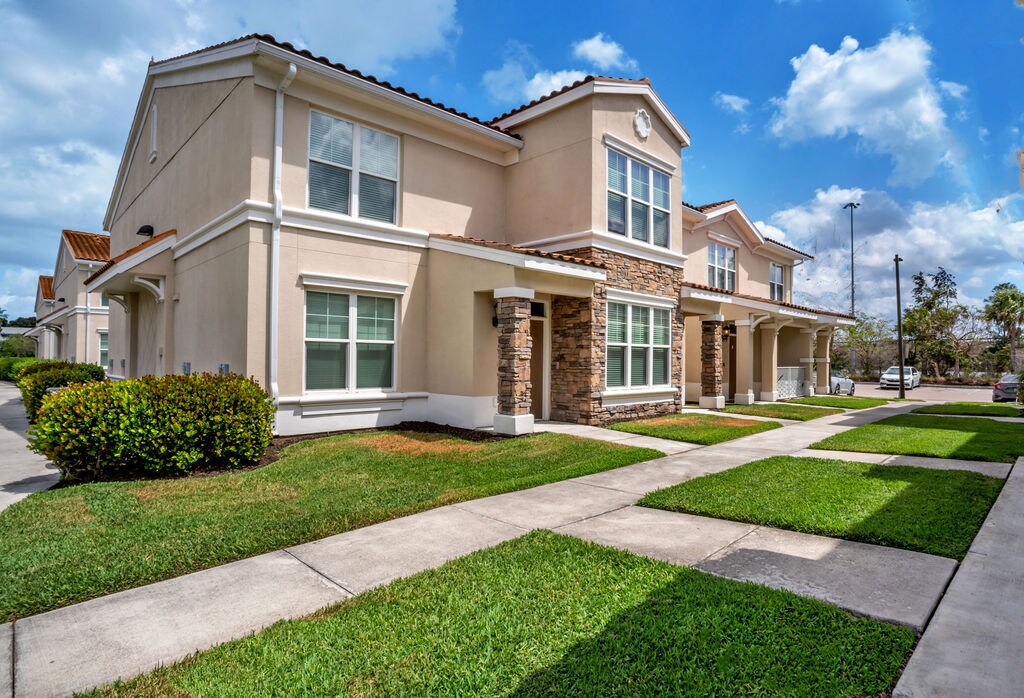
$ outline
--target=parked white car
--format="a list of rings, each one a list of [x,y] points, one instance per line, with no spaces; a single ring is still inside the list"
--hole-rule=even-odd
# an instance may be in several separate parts
[[[885,389],[889,388],[898,389],[900,384],[899,366],[890,366],[885,372],[881,374],[879,385],[880,389]],[[904,385],[906,389],[912,389],[921,385],[921,372],[915,368],[906,366],[904,368]]]
[[[844,393],[850,395],[854,395],[855,391],[855,382],[843,373],[835,370],[831,374],[831,393],[836,395]]]

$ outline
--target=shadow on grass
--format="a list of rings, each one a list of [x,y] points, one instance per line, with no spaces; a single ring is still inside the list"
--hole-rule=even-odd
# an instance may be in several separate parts
[[[701,580],[698,572],[686,570],[652,593],[640,604],[618,613],[596,634],[568,648],[555,663],[524,678],[509,695],[516,697],[570,695],[811,695],[817,696],[876,695],[892,687],[914,640],[911,630],[853,616],[826,604],[753,585]]]

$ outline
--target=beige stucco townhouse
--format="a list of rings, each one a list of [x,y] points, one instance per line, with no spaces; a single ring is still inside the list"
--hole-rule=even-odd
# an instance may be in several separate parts
[[[107,352],[109,311],[107,297],[98,290],[86,290],[86,280],[109,260],[110,236],[70,230],[62,230],[53,276],[39,276],[37,287],[35,306],[36,325],[28,334],[37,340],[36,356],[40,358],[59,359],[74,362],[98,364],[108,368]]]
[[[532,431],[534,418],[591,423],[678,411],[686,398],[713,405],[808,391],[816,359],[820,385],[828,386],[828,337],[844,316],[791,305],[792,267],[809,256],[763,237],[733,201],[702,207],[682,203],[681,153],[691,137],[647,81],[591,77],[487,123],[264,35],[254,35],[150,65],[104,222],[111,235],[111,260],[91,277],[88,288],[112,298],[109,353],[115,376],[206,371],[234,371],[254,376],[277,400],[277,432],[295,434],[424,420],[517,433]]]

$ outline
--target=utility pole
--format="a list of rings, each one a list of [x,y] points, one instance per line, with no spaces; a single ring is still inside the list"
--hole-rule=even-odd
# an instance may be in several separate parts
[[[851,315],[856,319],[855,298],[855,269],[854,246],[854,228],[853,217],[854,209],[858,208],[860,203],[850,202],[842,207],[850,210],[850,271],[851,293]],[[855,355],[852,343],[850,349],[850,369],[852,374],[855,368]]]
[[[894,256],[896,279],[897,328],[898,344],[898,354],[900,382],[899,385],[899,398],[904,400],[906,396],[904,380],[904,349],[901,298],[899,265],[903,260],[898,254]]]

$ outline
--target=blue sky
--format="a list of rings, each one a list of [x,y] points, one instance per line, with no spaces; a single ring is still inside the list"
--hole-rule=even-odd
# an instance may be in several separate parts
[[[767,233],[818,255],[797,276],[798,301],[823,307],[848,309],[849,217],[842,204],[856,200],[858,310],[893,315],[892,255],[903,255],[906,275],[943,265],[955,273],[966,302],[980,302],[998,281],[1024,282],[1024,200],[1013,154],[1024,146],[1024,8],[1011,0],[935,1],[746,0],[733,2],[550,2],[346,1],[228,3],[199,0],[91,3],[0,0],[0,23],[6,30],[0,49],[0,185],[7,195],[0,211],[0,304],[11,317],[31,313],[37,275],[52,272],[60,228],[98,231],[150,56],[163,58],[255,31],[266,32],[486,119],[587,73],[648,78],[692,135],[693,145],[683,151],[684,199],[695,204],[734,197]]]

